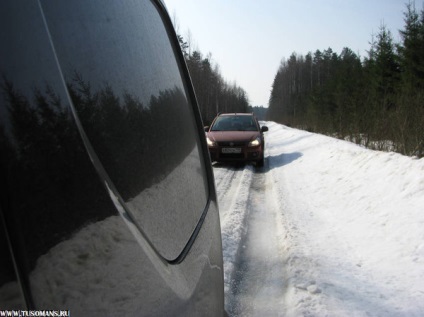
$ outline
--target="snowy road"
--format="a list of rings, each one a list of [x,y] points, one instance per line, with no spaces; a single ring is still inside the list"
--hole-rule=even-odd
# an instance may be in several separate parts
[[[220,191],[221,201],[226,202],[229,198],[230,204],[221,209],[227,211],[226,217],[232,217],[227,213],[232,210],[232,204],[236,203],[243,218],[242,220],[244,230],[240,232],[239,241],[236,257],[227,260],[232,260],[233,269],[229,278],[232,282],[228,285],[227,308],[229,313],[233,316],[247,316],[251,315],[264,316],[277,316],[280,312],[284,290],[284,259],[281,244],[281,238],[282,230],[278,202],[274,200],[274,196],[267,197],[270,192],[268,174],[264,173],[254,173],[252,177],[253,167],[249,167],[245,169],[229,168],[226,172],[226,179],[235,179],[234,184],[239,193],[250,183],[249,196],[242,196],[241,200],[234,199],[234,191]],[[225,168],[220,168],[222,173]],[[243,177],[245,172],[248,176]]]
[[[424,161],[395,154],[370,151],[350,143],[285,127],[268,121],[266,160],[264,168],[258,169],[251,165],[241,166],[214,164],[214,171],[218,194],[223,241],[226,308],[230,316],[424,316]]]

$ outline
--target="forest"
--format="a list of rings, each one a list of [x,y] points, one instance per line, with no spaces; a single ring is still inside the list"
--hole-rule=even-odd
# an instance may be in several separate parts
[[[304,56],[295,52],[287,59],[282,60],[274,79],[270,96],[267,119],[293,127],[349,140],[373,149],[399,152],[403,154],[420,157],[424,157],[424,11],[418,12],[413,3],[408,3],[404,13],[404,28],[400,31],[400,43],[395,43],[392,34],[384,24],[380,26],[378,34],[372,37],[369,50],[366,57],[362,58],[346,47],[339,53],[334,52],[331,48],[310,52]]]
[[[182,36],[178,35],[179,42],[189,70],[203,121],[205,125],[209,125],[216,115],[221,112],[247,112],[249,107],[249,102],[247,94],[244,90],[235,83],[230,84],[224,80],[220,73],[218,65],[213,65],[210,53],[205,58],[199,50],[192,50],[190,44],[186,42]]]

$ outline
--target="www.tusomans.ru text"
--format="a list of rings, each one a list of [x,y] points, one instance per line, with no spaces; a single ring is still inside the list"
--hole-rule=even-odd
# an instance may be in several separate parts
[[[69,310],[0,310],[0,317],[28,317],[32,316],[37,317],[70,317],[71,315]]]

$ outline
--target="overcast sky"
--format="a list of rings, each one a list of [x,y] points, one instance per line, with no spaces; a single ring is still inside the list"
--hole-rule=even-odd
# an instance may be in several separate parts
[[[323,50],[329,47],[339,54],[344,47],[348,47],[363,58],[369,49],[372,35],[377,33],[383,22],[391,32],[396,43],[400,40],[399,32],[404,26],[404,13],[408,0],[240,0],[164,0],[172,19],[176,16],[178,31],[187,41],[188,29],[191,34],[194,46],[205,56],[211,52],[213,62],[219,65],[222,77],[230,83],[235,82],[247,92],[251,105],[256,106],[261,105],[267,107],[272,83],[281,61],[284,58],[288,59],[293,52],[304,55],[311,51]],[[421,10],[420,2],[417,0],[417,9]]]

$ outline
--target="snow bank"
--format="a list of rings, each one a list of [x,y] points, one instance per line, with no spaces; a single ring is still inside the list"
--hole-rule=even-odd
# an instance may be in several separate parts
[[[396,154],[368,150],[349,142],[285,127],[271,122],[266,122],[270,130],[266,135],[267,145],[267,164],[265,173],[272,179],[273,191],[281,211],[285,233],[280,241],[287,264],[283,268],[287,286],[284,303],[280,309],[287,316],[424,316],[424,161]],[[224,255],[227,243],[224,235]],[[225,217],[222,225],[226,229]]]
[[[272,132],[268,136],[269,162],[282,204],[288,238],[286,242],[288,249],[287,277],[290,281],[287,304],[294,315],[303,314],[339,316],[424,316],[424,161],[402,156],[398,154],[370,151],[350,143],[323,136],[287,128],[269,123]]]

